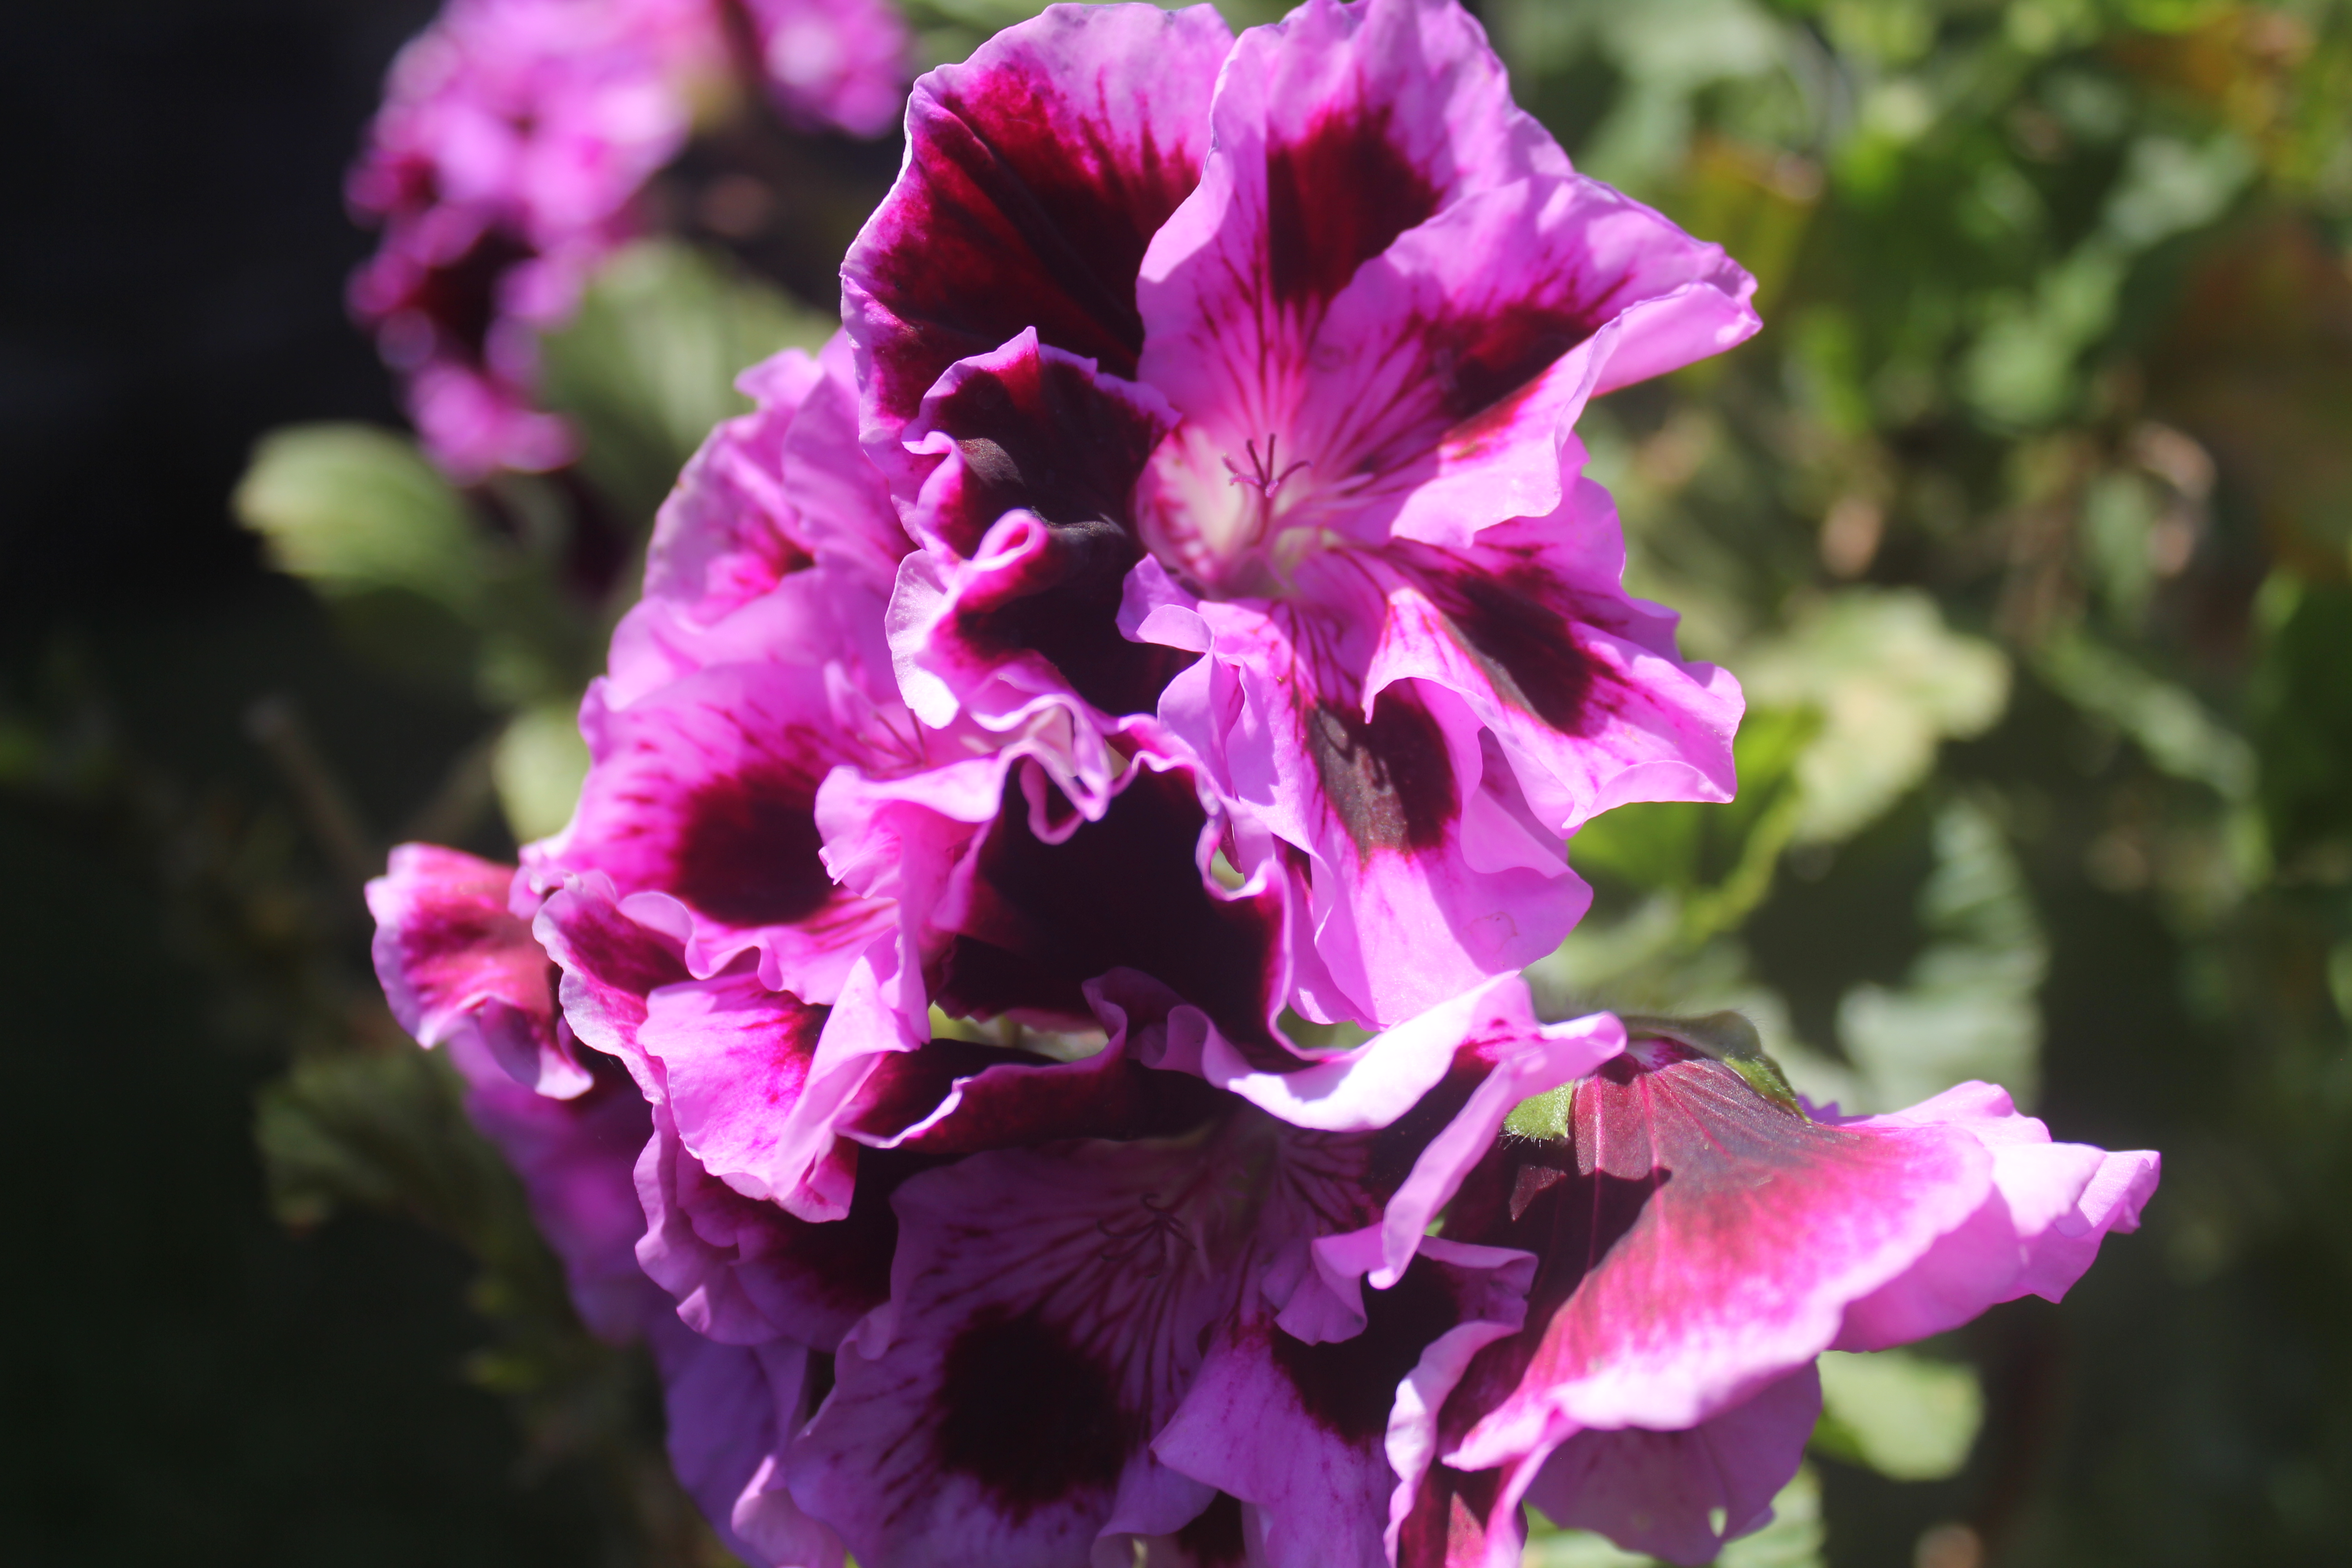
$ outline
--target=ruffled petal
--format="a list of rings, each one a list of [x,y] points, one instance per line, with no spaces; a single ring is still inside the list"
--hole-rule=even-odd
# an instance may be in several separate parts
[[[857,1119],[844,1131],[866,1145],[931,1155],[965,1154],[1082,1137],[1126,1140],[1176,1134],[1207,1122],[1220,1107],[1214,1089],[1196,1075],[1145,1068],[1129,1056],[1124,1037],[1116,1035],[1105,1048],[1076,1061],[1058,1061],[1024,1050],[953,1039],[934,1039],[917,1050],[886,1057],[861,1094]]]
[[[1414,1262],[1392,1289],[1374,1293],[1367,1324],[1349,1339],[1309,1344],[1248,1313],[1219,1338],[1181,1407],[1152,1447],[1165,1463],[1239,1500],[1255,1561],[1277,1568],[1311,1568],[1326,1564],[1381,1568],[1389,1562],[1383,1531],[1398,1481],[1387,1452],[1398,1427],[1421,1428],[1475,1350],[1518,1328],[1534,1261],[1521,1253],[1484,1257],[1485,1249],[1452,1249],[1441,1242]]]
[[[1253,1060],[1277,1066],[1294,1058],[1274,1025],[1286,992],[1282,894],[1260,881],[1228,893],[1206,873],[1213,829],[1191,771],[1143,752],[1097,820],[1087,820],[1031,764],[1006,769],[987,826],[962,848],[922,940],[932,997],[951,1015],[984,1019],[1006,1016],[1050,1028],[1087,1028],[1097,1022],[1087,984],[1125,968],[1145,973],[1210,1019],[1224,1039]]]
[[[768,988],[741,964],[719,975],[662,986],[647,994],[646,1017],[637,1033],[638,1047],[661,1068],[667,1103],[683,1142],[711,1173],[750,1197],[780,1201],[809,1182],[815,1168],[844,1158],[826,1131],[797,1128],[791,1114],[802,1096],[829,1010]]]
[[[1177,739],[1208,760],[1235,825],[1234,859],[1244,874],[1270,865],[1297,885],[1294,900],[1311,914],[1312,945],[1330,988],[1301,991],[1314,1016],[1381,1024],[1413,1016],[1498,973],[1517,970],[1555,946],[1590,901],[1556,841],[1530,824],[1510,770],[1489,765],[1474,715],[1454,693],[1423,681],[1398,679],[1368,696],[1363,679],[1385,612],[1381,577],[1360,562],[1334,557],[1308,563],[1322,597],[1318,605],[1200,602],[1196,612],[1215,637],[1211,660],[1233,671],[1223,701],[1163,703],[1163,721]]]
[[[625,708],[611,710],[593,688],[583,710],[593,763],[572,824],[536,852],[541,863],[556,869],[600,870],[625,895],[652,891],[671,894],[694,915],[683,956],[696,973],[712,974],[746,951],[757,951],[763,983],[820,1003],[833,1000],[860,952],[894,923],[888,907],[835,887],[820,857],[814,803],[820,783],[839,761],[869,754],[841,712],[855,700],[817,668],[784,665],[728,665],[700,671]]]
[[[1148,243],[1194,185],[1207,145],[1209,96],[1232,36],[1208,5],[1171,14],[1140,4],[1055,10],[1000,33],[962,65],[942,68],[920,79],[908,103],[907,163],[898,183],[853,245],[844,266],[845,320],[858,348],[868,433],[879,442],[877,459],[910,471],[888,448],[933,384],[955,362],[993,350],[1033,325],[1045,343],[1131,376],[1144,337],[1134,289]]]
[[[539,911],[531,928],[537,942],[562,972],[559,996],[567,1025],[583,1043],[620,1059],[648,1100],[658,1103],[667,1096],[658,1063],[648,1057],[638,1037],[647,1012],[647,997],[658,987],[691,979],[684,961],[683,917],[668,929],[647,924],[624,911],[609,879],[594,871],[575,878],[551,894]],[[662,900],[681,917],[685,911],[672,901]]]
[[[880,474],[858,448],[852,354],[845,336],[837,333],[816,359],[791,349],[745,371],[737,384],[760,405],[754,412],[723,423],[706,438],[661,509],[648,552],[644,595],[614,631],[604,688],[608,703],[620,708],[708,666],[732,662],[838,665],[854,676],[874,700],[894,699],[880,615],[899,560],[911,547]]]
[[[784,1446],[806,1421],[812,1405],[809,1350],[786,1339],[752,1346],[719,1344],[674,1321],[656,1328],[648,1336],[664,1388],[668,1451],[675,1472],[731,1553],[750,1563],[776,1568],[842,1568],[846,1554],[835,1532],[801,1510],[780,1481]]]
[[[1378,0],[1360,7],[1312,0],[1278,26],[1252,29],[1235,46],[1211,111],[1215,142],[1198,187],[1160,229],[1143,261],[1140,296],[1147,331],[1141,375],[1238,454],[1243,439],[1286,428],[1303,392],[1307,346],[1327,309],[1366,261],[1464,196],[1538,173],[1568,174],[1568,161],[1546,132],[1511,104],[1506,72],[1466,13],[1438,0]]]
[[[428,1048],[462,1037],[477,1040],[518,1082],[556,1099],[574,1097],[589,1089],[593,1079],[569,1049],[555,1019],[549,955],[533,937],[530,921],[509,910],[515,869],[431,845],[409,844],[393,849],[385,875],[366,885],[367,904],[377,923],[371,954],[388,1003],[402,1026]]]
[[[785,437],[824,375],[817,359],[799,349],[788,349],[742,372],[735,385],[756,404],[754,411],[722,422],[704,439],[659,509],[647,551],[644,592],[646,599],[667,602],[704,624],[762,593],[813,562],[810,541],[782,484]]]
[[[1744,705],[1736,679],[1715,666],[1682,662],[1674,647],[1671,621],[1626,598],[1613,578],[1580,581],[1579,551],[1557,542],[1576,532],[1617,539],[1614,513],[1600,488],[1580,482],[1555,517],[1490,529],[1474,547],[1448,552],[1400,542],[1380,552],[1389,590],[1380,644],[1364,677],[1370,690],[1410,678],[1457,695],[1477,724],[1496,740],[1530,810],[1549,832],[1566,837],[1602,810],[1643,800],[1729,800],[1737,784],[1730,743]]]
[[[1991,1190],[1991,1157],[1968,1131],[1945,1124],[1859,1129],[1822,1126],[1764,1099],[1733,1068],[1667,1041],[1641,1040],[1576,1089],[1568,1142],[1507,1144],[1475,1175],[1448,1233],[1467,1240],[1523,1247],[1545,1259],[1526,1334],[1489,1352],[1480,1375],[1498,1392],[1449,1462],[1474,1470],[1537,1452],[1581,1428],[1678,1430],[1695,1426],[1813,1359],[1835,1339],[1846,1307],[1901,1274],[1978,1209]]]
[[[687,1150],[666,1107],[654,1108],[653,1131],[635,1166],[634,1181],[645,1224],[635,1255],[645,1273],[676,1300],[676,1315],[698,1333],[729,1344],[757,1345],[783,1336],[830,1352],[856,1321],[885,1299],[898,1226],[888,1200],[895,1184],[918,1166],[887,1160],[871,1163],[844,1218],[820,1223],[800,1219],[770,1204],[748,1198],[716,1178]]]
[[[1909,1270],[1849,1308],[1834,1349],[1874,1350],[1908,1342],[1968,1322],[1993,1304],[2032,1293],[2056,1302],[2088,1268],[2105,1234],[2137,1230],[2141,1210],[2158,1184],[2161,1162],[2153,1151],[2110,1152],[2086,1145],[2052,1142],[2043,1122],[2017,1113],[2005,1089],[1969,1082],[1902,1112],[1843,1121],[1841,1125],[1861,1128],[1948,1125],[1965,1128],[1991,1152],[1993,1192],[1965,1223],[1939,1239]]]

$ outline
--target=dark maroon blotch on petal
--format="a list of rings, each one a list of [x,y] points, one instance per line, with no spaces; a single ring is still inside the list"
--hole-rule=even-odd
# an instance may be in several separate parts
[[[1195,1129],[1232,1105],[1232,1099],[1193,1074],[1160,1071],[1124,1059],[1106,1069],[1101,1063],[1064,1064],[1025,1050],[954,1039],[934,1039],[917,1050],[887,1057],[864,1091],[852,1131],[878,1139],[894,1136],[935,1113],[960,1079],[974,1079],[991,1068],[1025,1068],[1029,1074],[968,1084],[963,1098],[945,1120],[898,1146],[927,1153],[958,1155],[1071,1138],[1125,1140],[1175,1135]]]
[[[1198,182],[1200,170],[1190,154],[1149,141],[1132,148],[1106,142],[1094,123],[1061,112],[1018,72],[992,68],[940,83],[935,100],[919,93],[909,105],[909,164],[872,244],[862,241],[850,260],[878,300],[909,329],[877,355],[877,395],[887,415],[908,419],[940,375],[957,361],[990,351],[1034,325],[1045,342],[1132,377],[1144,338],[1135,284],[1149,240]]]
[[[1419,1362],[1426,1347],[1460,1322],[1459,1302],[1439,1268],[1418,1257],[1391,1289],[1365,1292],[1368,1321],[1362,1332],[1341,1342],[1307,1344],[1277,1328],[1272,1331],[1272,1359],[1291,1383],[1307,1416],[1336,1437],[1359,1445],[1375,1442],[1386,1432],[1398,1387]]]
[[[1266,153],[1266,209],[1269,279],[1276,298],[1292,305],[1328,300],[1345,287],[1363,262],[1381,253],[1401,235],[1425,221],[1436,212],[1441,194],[1431,179],[1406,156],[1392,138],[1392,106],[1358,102],[1320,116],[1297,142],[1271,143]]]
[[[1561,305],[1539,301],[1510,301],[1493,312],[1469,320],[1454,319],[1431,327],[1432,361],[1440,367],[1446,411],[1454,420],[1472,422],[1459,436],[1475,440],[1479,416],[1502,409],[1515,394],[1596,331],[1608,316],[1580,304]]]
[[[949,545],[969,557],[996,518],[1018,506],[1058,524],[1108,519],[1131,531],[1131,497],[1138,478],[1165,431],[1164,420],[1102,386],[1080,364],[1030,353],[970,374],[929,407],[933,423],[955,440],[967,475],[953,509],[934,521]]]
[[[1443,730],[1410,689],[1399,683],[1381,691],[1370,722],[1360,718],[1352,705],[1328,701],[1302,710],[1302,731],[1325,797],[1364,857],[1382,848],[1429,852],[1441,847],[1461,805]]]
[[[1208,1015],[1226,1039],[1263,1066],[1296,1066],[1297,1059],[1276,1044],[1267,1022],[1279,933],[1279,916],[1255,901],[1221,901],[1208,893],[1192,855],[1206,817],[1185,776],[1142,770],[1114,801],[1102,820],[1083,825],[1064,843],[1050,846],[1034,837],[1018,779],[1007,777],[1005,804],[979,852],[973,910],[946,952],[933,994],[951,1014],[985,1017],[1023,1011],[1050,1012],[1084,1024],[1093,1021],[1082,984],[1119,967],[1147,973]]]
[[[1115,1488],[1138,1436],[1133,1416],[1121,1406],[1108,1369],[1033,1308],[1018,1316],[983,1318],[963,1329],[947,1352],[939,1398],[936,1450],[942,1467],[977,1480],[1015,1521],[1076,1495],[1108,1493]]]
[[[1117,715],[1154,712],[1161,691],[1194,656],[1174,648],[1131,641],[1118,627],[1124,578],[1143,552],[1131,535],[1108,520],[1050,524],[1051,542],[1018,578],[1008,576],[963,600],[956,616],[955,631],[961,641],[984,658],[1034,650],[1055,667],[1080,697],[1106,713]]]
[[[1538,568],[1525,565],[1494,576],[1465,573],[1440,580],[1431,590],[1457,644],[1477,662],[1500,698],[1569,736],[1585,733],[1591,699],[1600,666],[1575,640],[1570,619],[1554,608],[1566,595],[1559,584]]]
[[[821,837],[814,818],[814,784],[798,769],[771,764],[724,775],[696,791],[683,813],[680,835],[674,850],[675,892],[698,910],[740,926],[782,924],[806,918],[825,903],[835,889],[820,858]]]

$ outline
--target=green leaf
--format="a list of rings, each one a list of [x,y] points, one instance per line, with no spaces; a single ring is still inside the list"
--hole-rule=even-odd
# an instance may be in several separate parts
[[[798,307],[773,288],[740,273],[726,261],[672,240],[646,240],[617,252],[596,274],[572,322],[542,340],[542,396],[550,407],[572,416],[586,440],[582,466],[597,485],[638,517],[650,517],[682,467],[715,425],[751,406],[733,387],[744,369],[789,346],[816,349],[831,334],[835,323]]]
[[[1866,1085],[1861,1102],[1845,1106],[1846,1110],[1888,1110],[1919,1101],[1970,1078],[2000,1083],[2021,1102],[2031,1102],[2038,1084],[2042,1019],[2036,997],[2048,967],[2049,947],[2022,873],[1998,825],[1982,807],[1963,799],[1943,806],[1933,829],[1935,866],[1918,898],[1921,923],[1931,938],[1898,988],[1864,984],[1845,993],[1836,1012],[1840,1039]]]
[[[520,842],[540,838],[559,831],[569,821],[589,767],[589,755],[579,729],[576,700],[537,703],[516,713],[499,737],[492,757],[492,773],[499,801],[513,836]]]
[[[1920,593],[1863,588],[1836,593],[1801,616],[1787,633],[1758,648],[1741,662],[1738,672],[1752,701],[1815,708],[1822,717],[1822,728],[1795,767],[1805,799],[1792,829],[1800,842],[1841,840],[1868,825],[1927,774],[1941,740],[1976,735],[1990,726],[2006,706],[2010,684],[2009,661],[1993,645],[1948,630],[1934,600]]]
[[[2035,669],[2053,688],[2085,711],[2102,717],[2127,734],[2154,765],[2175,777],[2206,784],[2225,800],[2239,801],[2250,795],[2256,775],[2254,754],[2247,742],[2217,721],[2188,689],[2153,675],[2105,645],[2079,633],[2056,637],[2040,652]],[[2300,703],[2302,712],[2316,710]]]
[[[1966,1462],[1981,1423],[1983,1400],[1976,1372],[1965,1364],[1939,1362],[1910,1352],[1889,1351],[1865,1354],[1828,1352],[1820,1361],[1824,1411],[1813,1442],[1822,1452],[1902,1481],[1939,1480],[1954,1476]]]
[[[382,589],[407,590],[468,619],[478,611],[490,569],[489,554],[464,500],[404,437],[362,424],[320,424],[287,427],[264,436],[233,497],[232,505],[243,526],[261,535],[272,565],[311,583],[329,595],[352,595]]]

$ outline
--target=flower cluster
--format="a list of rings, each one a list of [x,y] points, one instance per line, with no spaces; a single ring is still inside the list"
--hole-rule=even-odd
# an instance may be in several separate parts
[[[511,868],[411,845],[372,889],[380,975],[404,1025],[458,1053],[483,1123],[513,1154],[596,1326],[648,1334],[666,1374],[677,1465],[735,1550],[761,1563],[969,1564],[1506,1564],[1517,1562],[1526,1505],[1686,1563],[1766,1518],[1819,1412],[1818,1354],[1913,1341],[2026,1292],[2060,1297],[2154,1188],[2156,1158],[2060,1143],[1981,1084],[1890,1117],[1851,1119],[1800,1102],[1737,1017],[1538,1019],[1517,970],[1559,942],[1588,900],[1562,847],[1591,815],[1624,802],[1727,798],[1736,683],[1675,653],[1672,616],[1622,592],[1622,539],[1572,430],[1586,399],[1731,345],[1756,329],[1744,272],[1648,210],[1583,177],[1511,99],[1476,24],[1447,0],[1315,0],[1234,39],[1210,7],[1057,6],[916,86],[903,174],[845,263],[845,334],[747,373],[754,410],[715,431],[662,510],[645,583],[581,715],[593,763],[572,822]]]
[[[536,472],[573,457],[572,433],[532,403],[536,332],[569,319],[593,265],[641,228],[640,192],[684,147],[697,124],[752,88],[791,122],[871,135],[887,128],[902,103],[908,34],[889,0],[450,0],[443,14],[398,57],[366,152],[349,181],[352,208],[384,227],[383,246],[352,280],[352,303],[406,384],[411,410],[429,452],[455,477],[472,481],[499,468]]]

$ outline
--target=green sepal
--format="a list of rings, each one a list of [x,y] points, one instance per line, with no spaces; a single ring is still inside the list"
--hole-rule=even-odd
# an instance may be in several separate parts
[[[1574,1082],[1551,1089],[1520,1102],[1505,1119],[1504,1129],[1506,1132],[1534,1141],[1559,1142],[1570,1136]]]
[[[1621,1016],[1629,1037],[1662,1037],[1680,1043],[1733,1068],[1760,1097],[1803,1120],[1810,1120],[1797,1094],[1778,1063],[1763,1049],[1760,1036],[1752,1023],[1739,1013],[1726,1010],[1685,1019],[1638,1015]]]

